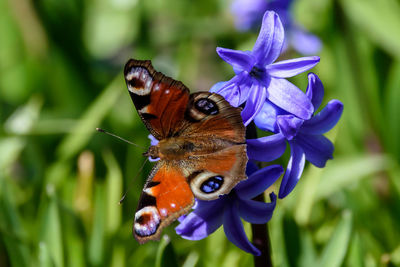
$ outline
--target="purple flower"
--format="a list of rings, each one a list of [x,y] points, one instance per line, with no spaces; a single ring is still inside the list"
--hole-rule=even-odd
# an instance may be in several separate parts
[[[244,230],[241,218],[251,223],[258,224],[263,224],[269,221],[271,217],[276,204],[276,197],[274,193],[270,193],[271,203],[258,202],[251,199],[262,193],[276,181],[280,177],[283,172],[283,168],[278,165],[271,166],[258,170],[254,164],[248,163],[246,171],[248,175],[248,179],[239,183],[229,194],[221,196],[218,200],[208,201],[197,200],[194,211],[185,217],[175,229],[177,233],[186,239],[193,240],[203,239],[215,231],[222,225],[224,226],[224,231],[228,239],[239,248],[249,253],[256,255],[260,255],[260,251],[248,240]]]
[[[316,54],[320,51],[322,44],[318,37],[309,33],[294,21],[290,10],[293,0],[237,0],[232,3],[231,11],[235,17],[235,25],[238,30],[243,31],[247,31],[253,29],[257,29],[261,23],[264,12],[268,10],[276,12],[282,20],[283,25],[286,30],[286,39],[290,46],[292,46],[295,50],[301,54],[308,55]]]
[[[284,78],[292,77],[298,74],[313,68],[319,61],[319,57],[306,57],[282,61],[274,63],[280,54],[284,41],[284,30],[281,22],[277,14],[271,11],[267,11],[264,16],[262,26],[257,40],[252,51],[241,51],[222,48],[217,48],[217,52],[221,58],[232,66],[236,74],[231,80],[225,83],[219,83],[213,87],[210,91],[218,93],[225,97],[233,106],[238,106],[246,102],[245,106],[242,112],[242,117],[245,125],[249,124],[262,108],[266,99],[282,109],[302,119],[309,119],[312,115],[314,110],[311,102],[307,96],[298,88]]]
[[[154,146],[158,144],[159,140],[158,140],[151,134],[149,134],[148,137],[150,140],[151,146]],[[161,159],[157,158],[154,159],[149,156],[148,158],[150,162],[155,162],[160,160]]]
[[[232,3],[231,10],[232,14],[235,16],[234,19],[235,26],[238,30],[243,31],[247,31],[253,29],[257,29],[261,23],[263,15],[268,8],[269,4],[266,0],[237,0]]]
[[[327,160],[333,158],[333,154],[334,146],[327,138],[322,135],[334,127],[340,118],[343,110],[343,104],[337,100],[331,100],[319,113],[315,114],[308,120],[304,120],[296,117],[286,112],[269,101],[265,102],[261,111],[255,118],[255,123],[260,129],[272,132],[277,134],[271,136],[255,139],[247,140],[248,150],[248,155],[250,159],[264,161],[270,161],[271,155],[273,159],[282,155],[287,141],[290,145],[291,153],[290,159],[280,187],[279,197],[283,198],[291,192],[300,178],[304,168],[305,160],[320,168],[324,167]],[[324,93],[323,85],[317,75],[310,73],[308,76],[308,85],[306,93],[316,111],[318,109],[322,101]],[[276,147],[274,152],[269,151],[268,154],[262,152],[272,147]]]

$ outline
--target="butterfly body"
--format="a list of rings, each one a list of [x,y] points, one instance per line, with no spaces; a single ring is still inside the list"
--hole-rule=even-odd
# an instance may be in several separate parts
[[[228,194],[237,183],[247,178],[245,171],[247,160],[245,140],[245,129],[240,114],[240,109],[233,107],[220,95],[207,92],[189,94],[189,90],[180,82],[165,76],[161,73],[155,71],[150,61],[131,60],[126,64],[124,73],[129,93],[140,116],[151,134],[158,140],[158,144],[150,147],[144,156],[159,160],[151,172],[143,190],[135,216],[133,231],[136,239],[141,243],[159,238],[162,229],[183,214],[187,213],[194,204],[194,197],[203,200],[213,200],[224,194]]]

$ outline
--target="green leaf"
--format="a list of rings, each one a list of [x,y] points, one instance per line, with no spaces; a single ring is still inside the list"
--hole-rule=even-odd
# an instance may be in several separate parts
[[[206,247],[204,251],[205,258],[203,260],[205,266],[219,266],[223,263],[221,259],[223,258],[226,250],[227,250],[226,242],[226,237],[223,230],[223,227],[221,227],[217,230],[211,235],[205,239]]]
[[[125,249],[122,245],[118,244],[117,244],[113,246],[112,254],[112,258],[111,262],[110,267],[122,267],[126,266],[125,261]]]
[[[73,156],[81,150],[88,142],[93,134],[96,133],[95,128],[100,126],[100,124],[103,119],[116,102],[123,91],[122,88],[124,88],[122,74],[120,74],[112,81],[108,87],[104,89],[102,93],[97,97],[84,113],[79,121],[73,129],[71,129],[71,133],[66,136],[58,147],[58,153],[63,160]]]
[[[39,245],[39,254],[38,252],[39,258],[39,265],[42,267],[53,267],[54,265],[52,262],[48,248],[45,242],[40,242]]]
[[[15,205],[15,200],[9,189],[9,185],[0,172],[0,212],[1,216],[0,223],[0,237],[4,242],[8,256],[12,266],[29,266],[28,262],[29,263],[33,261],[29,252],[29,247],[27,241],[25,238],[26,234],[25,230],[22,225],[20,215],[16,206]]]
[[[39,115],[43,102],[42,98],[37,96],[33,96],[26,104],[18,108],[6,121],[4,125],[5,130],[9,133],[18,134],[25,134],[29,133],[34,125],[38,119]]]
[[[317,255],[316,250],[313,243],[312,237],[310,231],[306,230],[304,230],[300,232],[301,252],[299,260],[299,266],[315,266],[317,261]]]
[[[355,234],[350,245],[349,252],[347,259],[346,265],[350,267],[360,267],[364,266],[363,259],[363,255],[364,255],[361,244],[360,239],[358,234]]]
[[[178,264],[176,260],[176,256],[172,245],[170,241],[170,239],[167,235],[163,235],[159,244],[157,252],[156,257],[155,267],[171,267],[178,266]]]
[[[400,113],[400,89],[400,61],[396,61],[391,67],[389,72],[388,79],[385,90],[385,114],[387,122],[393,122],[397,121]],[[387,150],[394,154],[398,158],[400,158],[400,123],[386,123],[385,133],[385,137],[383,140],[386,146]]]
[[[284,236],[283,219],[285,215],[285,211],[283,206],[279,205],[278,204],[274,212],[273,217],[269,223],[268,222],[268,226],[271,230],[270,235],[271,240],[271,244],[275,244],[272,247],[272,261],[276,266],[289,267],[289,261],[287,255],[285,240]]]
[[[49,254],[55,267],[64,267],[64,256],[62,235],[62,231],[60,219],[59,209],[53,192],[54,188],[50,186],[47,188],[49,196],[48,202],[42,218],[41,227],[41,236],[40,240],[45,243]]]
[[[4,173],[5,169],[6,168],[15,161],[20,154],[25,145],[25,143],[24,139],[17,137],[10,137],[8,138],[4,138],[0,139],[0,172]]]
[[[363,33],[393,56],[400,59],[400,45],[399,47],[400,39],[400,6],[397,0],[381,0],[377,1],[373,0],[354,0],[350,1],[346,0],[341,0],[340,2],[344,11],[347,15],[349,19],[355,23]]]
[[[122,173],[116,160],[114,156],[111,152],[112,151],[108,151],[102,154],[107,167],[106,187],[106,201],[107,223],[107,232],[111,234],[115,232],[119,227],[121,223],[121,206],[118,202],[122,195],[122,186],[123,180]]]
[[[391,260],[391,262],[395,264],[397,266],[399,266],[400,264],[400,246],[399,246],[390,254]]]
[[[90,237],[89,248],[89,260],[91,264],[97,266],[102,264],[104,257],[104,244],[105,220],[106,218],[104,206],[105,205],[104,190],[104,186],[102,185],[96,184],[95,188],[94,209],[93,225]]]
[[[304,226],[308,224],[311,216],[312,208],[315,202],[315,198],[317,194],[318,186],[320,182],[321,176],[324,170],[310,165],[306,170],[303,175],[306,179],[302,180],[302,182],[298,184],[299,188],[297,191],[297,197],[292,205],[293,205],[292,209],[295,215],[295,219],[298,224]],[[302,205],[298,205],[299,202]]]
[[[199,261],[199,257],[200,257],[199,253],[193,251],[191,252],[190,252],[182,266],[183,267],[193,267],[197,266],[197,265]]]
[[[224,258],[223,263],[221,266],[222,267],[231,267],[240,266],[239,262],[240,260],[241,255],[235,251],[234,251],[231,250],[226,253]]]
[[[334,193],[342,190],[350,184],[375,173],[391,168],[393,164],[393,162],[390,157],[379,155],[359,155],[354,157],[342,158],[337,158],[329,163],[322,174],[320,182],[317,191],[316,199],[324,199]]]
[[[342,214],[342,219],[338,224],[330,240],[323,250],[319,262],[318,266],[329,267],[337,267],[341,266],[347,251],[350,239],[352,226],[352,215],[348,210]]]

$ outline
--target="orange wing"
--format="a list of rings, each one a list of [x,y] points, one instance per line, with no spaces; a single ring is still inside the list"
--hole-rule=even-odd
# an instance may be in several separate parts
[[[132,59],[127,62],[124,70],[125,80],[132,100],[141,118],[152,135],[159,140],[169,137],[180,130],[189,98],[189,90],[180,81],[176,81],[154,70],[150,60],[136,60]]]
[[[230,143],[230,145],[245,143],[245,128],[240,114],[241,109],[232,106],[220,95],[214,93],[204,92],[199,92],[190,95],[189,103],[187,109],[185,119],[188,120],[186,125],[182,130],[181,135],[187,137],[194,139],[202,138],[206,137],[210,140],[214,140],[218,139]]]
[[[211,200],[216,199],[221,195],[228,194],[237,183],[247,178],[245,171],[247,162],[246,145],[238,145],[230,146],[210,154],[194,156],[185,162],[186,168],[186,172],[190,173],[188,181],[193,193],[197,199],[206,200]]]
[[[159,162],[153,169],[148,181],[143,190],[135,216],[133,229],[134,235],[140,244],[152,240],[159,239],[162,229],[167,226],[177,218],[182,215],[188,212],[194,203],[194,197],[185,177],[178,167],[168,165],[164,162]]]

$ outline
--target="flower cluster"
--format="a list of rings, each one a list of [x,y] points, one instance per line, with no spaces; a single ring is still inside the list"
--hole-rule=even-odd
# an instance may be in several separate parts
[[[258,255],[260,254],[259,250],[250,243],[245,234],[242,223],[240,218],[252,223],[264,223],[270,220],[271,216],[276,204],[276,194],[270,193],[271,203],[265,203],[253,200],[251,199],[262,193],[276,181],[280,177],[283,172],[283,168],[278,165],[274,165],[258,170],[254,164],[249,163],[246,171],[248,179],[240,183],[227,195],[223,195],[219,199],[212,201],[206,201],[198,200],[195,206],[195,210],[184,218],[176,229],[177,233],[186,239],[195,240],[203,239],[216,230],[223,224],[225,234],[230,241],[245,251]]]
[[[243,31],[247,31],[253,29],[257,29],[261,23],[264,13],[268,10],[276,12],[279,16],[286,30],[286,39],[287,41],[284,46],[284,51],[288,45],[290,46],[299,53],[305,55],[309,55],[318,53],[322,46],[320,39],[314,35],[311,34],[294,21],[290,8],[291,9],[293,0],[236,0],[232,4],[231,11],[234,15],[235,25],[238,30]]]
[[[318,167],[324,167],[328,159],[332,159],[334,146],[323,134],[333,128],[339,120],[343,110],[343,104],[337,100],[331,100],[321,111],[316,112],[321,104],[324,93],[323,85],[317,75],[308,73],[308,86],[305,93],[286,79],[313,68],[320,61],[319,57],[306,57],[276,62],[284,46],[284,28],[278,15],[272,11],[267,11],[262,20],[261,30],[252,51],[241,51],[222,48],[217,48],[217,52],[221,58],[232,66],[235,74],[231,80],[217,83],[209,90],[221,95],[234,106],[243,106],[242,115],[243,121],[246,126],[253,121],[260,130],[266,131],[267,135],[260,138],[247,140],[247,150],[249,161],[246,172],[249,178],[239,183],[230,193],[212,201],[202,201],[198,200],[193,212],[181,219],[176,232],[186,239],[195,240],[201,239],[211,234],[222,225],[228,239],[237,246],[245,251],[259,256],[260,251],[250,243],[245,234],[241,219],[254,224],[263,224],[269,221],[276,204],[276,194],[270,193],[271,203],[265,203],[252,200],[255,196],[262,193],[274,183],[284,172],[283,168],[278,165],[272,165],[262,169],[256,169],[254,161],[270,162],[282,156],[289,144],[291,155],[281,182],[279,193],[279,198],[285,198],[294,188],[302,174],[306,160]]]

